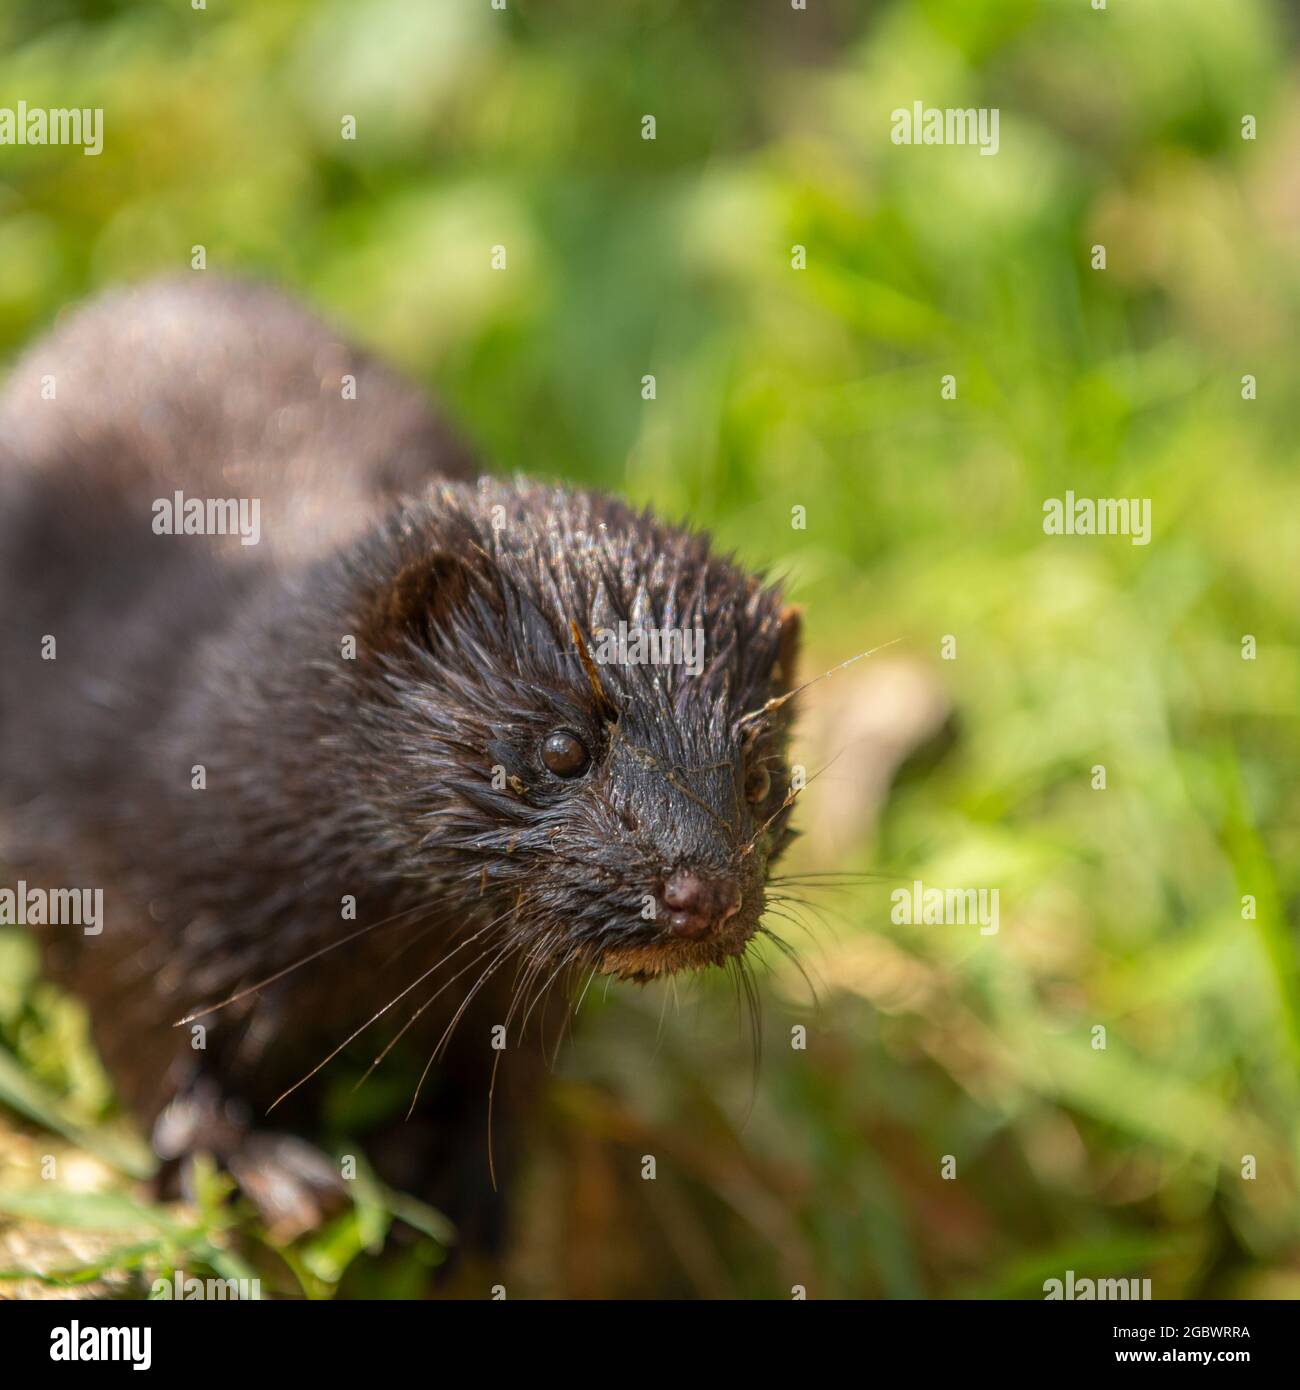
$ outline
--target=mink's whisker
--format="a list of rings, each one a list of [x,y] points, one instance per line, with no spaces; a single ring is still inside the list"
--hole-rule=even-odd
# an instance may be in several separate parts
[[[513,950],[519,949],[518,945],[507,939],[506,943],[467,993],[432,1052],[417,1084],[406,1117],[408,1121],[415,1109],[424,1083],[432,1067],[452,1035],[461,1018],[470,1004],[494,972]]]
[[[422,902],[378,922],[370,924],[301,958],[257,983],[243,988],[220,1002],[195,1011],[176,1021],[172,1026],[179,1027],[211,1014],[253,994],[309,963],[370,932],[393,924],[402,918],[423,910],[432,910],[434,903]]]
[[[762,1051],[762,1030],[761,995],[753,973],[747,944],[746,951],[736,958],[738,979],[742,982],[747,1012],[749,1017],[752,1055],[751,1068],[751,1089],[748,1103],[740,1128],[744,1129],[750,1120],[756,1103]]]
[[[277,1097],[266,1110],[267,1115],[289,1095],[317,1073],[380,1017],[427,978],[451,957],[496,923],[495,920],[454,948],[414,981],[391,999],[355,1030],[310,1071]],[[391,1047],[391,1043],[361,1079],[365,1079]],[[447,984],[451,983],[460,976],[456,975]]]
[[[446,989],[484,959],[496,943],[490,940],[479,953],[469,961],[454,975],[435,990],[405,1021],[370,1064],[363,1075],[354,1085],[354,1091],[360,1087],[386,1058],[406,1033]],[[467,945],[475,939],[481,932],[461,944]],[[499,918],[489,925],[497,925],[505,915]]]
[[[896,638],[871,649],[859,653],[819,674],[789,692],[769,700],[759,709],[740,716],[733,724],[733,730],[738,730],[749,722],[757,720],[774,712],[807,689],[839,671],[843,670],[861,660],[902,641],[902,638]]]
[[[577,1014],[581,1007],[591,983],[598,972],[598,967],[593,966],[589,974],[581,992],[578,997],[577,1002],[573,1010],[573,1015],[576,1021]]]
[[[771,941],[800,973],[811,994],[814,1007],[821,1009],[821,998],[796,949],[787,941],[769,928],[759,926],[758,933]]]

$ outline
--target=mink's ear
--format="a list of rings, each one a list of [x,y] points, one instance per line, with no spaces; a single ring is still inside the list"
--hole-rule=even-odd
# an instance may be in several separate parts
[[[365,620],[364,637],[366,648],[375,655],[401,652],[410,642],[424,647],[434,645],[453,611],[465,602],[470,590],[469,572],[461,559],[444,552],[435,552],[410,561],[390,580],[375,592]]]
[[[777,651],[772,672],[773,687],[778,694],[786,693],[794,688],[797,663],[801,641],[802,621],[802,609],[790,604],[781,612]]]

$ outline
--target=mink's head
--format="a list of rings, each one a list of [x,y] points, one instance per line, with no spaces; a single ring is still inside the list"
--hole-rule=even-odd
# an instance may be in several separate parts
[[[603,495],[485,481],[476,486],[447,486],[400,513],[363,557],[365,660],[358,662],[357,722],[374,789],[368,814],[405,877],[464,904],[468,915],[500,922],[534,954],[639,979],[741,955],[763,912],[767,867],[789,837],[790,776],[784,752],[799,620],[774,590],[709,551],[707,537],[665,525]]]

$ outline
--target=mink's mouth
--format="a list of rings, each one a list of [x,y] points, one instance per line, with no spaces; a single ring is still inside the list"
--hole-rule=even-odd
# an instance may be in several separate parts
[[[729,959],[743,954],[756,929],[756,923],[727,924],[728,930],[698,940],[676,940],[668,938],[606,946],[595,961],[597,971],[620,979],[643,983],[655,978],[724,964]]]

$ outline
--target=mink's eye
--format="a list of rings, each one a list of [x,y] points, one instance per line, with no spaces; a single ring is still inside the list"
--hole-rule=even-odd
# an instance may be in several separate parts
[[[542,745],[541,758],[546,768],[558,777],[571,778],[581,775],[589,766],[590,755],[586,746],[578,736],[567,730],[558,730],[547,736]]]
[[[771,777],[766,767],[761,764],[757,764],[749,771],[745,779],[744,792],[747,801],[753,804],[759,804],[767,798],[771,785]]]

